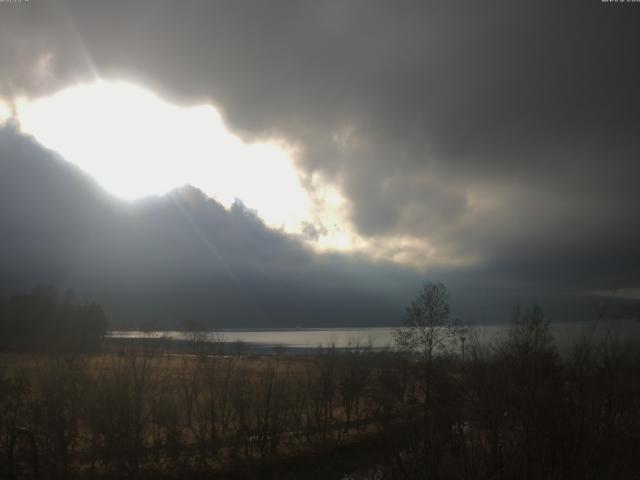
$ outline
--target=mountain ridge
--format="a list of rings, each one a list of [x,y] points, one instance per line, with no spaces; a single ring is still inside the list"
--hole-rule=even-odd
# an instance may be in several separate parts
[[[298,239],[268,228],[255,213],[237,201],[228,210],[192,185],[183,185],[163,195],[147,197],[131,202],[113,197],[85,172],[15,130],[5,128],[0,133],[0,221],[3,226],[0,242],[0,258],[3,265],[0,284],[6,293],[21,291],[42,283],[62,289],[70,288],[103,304],[117,327],[134,328],[152,320],[161,326],[176,327],[186,320],[196,320],[216,326],[259,326],[387,324],[396,318],[400,304],[381,294],[383,287],[372,290],[358,285],[357,275],[350,273],[347,264],[359,261],[330,255],[318,257]]]

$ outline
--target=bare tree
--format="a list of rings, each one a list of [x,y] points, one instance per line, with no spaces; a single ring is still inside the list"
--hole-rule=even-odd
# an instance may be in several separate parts
[[[196,354],[198,353],[202,354],[207,341],[208,330],[207,326],[200,322],[192,320],[185,320],[183,323],[183,330],[187,339],[192,347],[192,353]]]
[[[449,293],[443,283],[428,282],[423,285],[417,296],[409,305],[402,326],[395,330],[394,335],[396,345],[401,349],[410,353],[423,355],[427,360],[431,362],[435,350],[446,350],[447,342],[455,339],[454,323],[450,319]]]

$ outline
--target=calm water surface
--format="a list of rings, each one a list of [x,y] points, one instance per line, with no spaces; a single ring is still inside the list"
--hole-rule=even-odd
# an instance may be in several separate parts
[[[286,330],[222,330],[205,334],[208,341],[218,341],[220,337],[226,342],[240,342],[262,349],[279,346],[294,350],[307,350],[334,344],[340,349],[350,345],[371,346],[377,349],[392,347],[394,327],[365,327],[363,328],[343,328],[323,329],[305,328]],[[598,324],[594,336],[599,339],[607,335],[615,337],[624,342],[629,341],[636,343],[640,342],[640,323],[636,320],[617,320],[615,321],[603,321]],[[553,323],[551,329],[556,342],[561,351],[567,348],[578,339],[593,331],[593,324],[581,323]],[[469,331],[460,334],[468,338],[474,334],[481,343],[489,344],[506,337],[510,327],[506,325],[485,325],[472,327]],[[188,340],[188,333],[181,331],[113,331],[108,335],[114,338],[158,338],[165,337],[177,340]]]

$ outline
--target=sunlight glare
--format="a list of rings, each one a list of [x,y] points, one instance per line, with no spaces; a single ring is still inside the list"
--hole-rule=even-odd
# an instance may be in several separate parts
[[[8,103],[9,102],[4,101],[0,96],[0,126],[4,125],[12,116],[11,108]]]
[[[300,223],[309,217],[312,206],[293,162],[293,149],[282,142],[246,143],[227,130],[217,110],[211,105],[184,107],[169,104],[149,91],[130,83],[99,81],[68,88],[49,97],[33,100],[19,99],[16,103],[16,112],[22,131],[32,135],[44,146],[56,151],[91,175],[109,191],[119,197],[131,200],[151,195],[161,195],[186,184],[191,184],[228,208],[237,199],[258,212],[268,225],[295,232]]]
[[[148,90],[130,83],[100,80],[68,88],[48,97],[33,99],[13,99],[12,108],[0,106],[0,115],[14,116],[20,129],[92,176],[108,191],[124,199],[133,200],[147,196],[162,195],[189,183],[229,209],[237,199],[256,213],[268,226],[296,236],[316,251],[362,252],[373,258],[416,264],[438,261],[437,251],[416,260],[414,253],[426,247],[410,239],[393,237],[368,240],[359,235],[350,219],[351,206],[336,182],[328,181],[319,171],[306,175],[297,169],[294,160],[300,151],[280,138],[251,144],[229,131],[215,107],[208,104],[185,107],[169,103]],[[349,146],[357,146],[357,140],[349,129]],[[412,255],[404,255],[407,248]]]

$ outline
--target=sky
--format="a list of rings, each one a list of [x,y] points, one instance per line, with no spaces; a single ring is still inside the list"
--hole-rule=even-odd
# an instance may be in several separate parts
[[[336,253],[373,264],[393,264],[424,279],[436,277],[515,288],[547,289],[562,293],[614,292],[635,297],[640,291],[640,92],[640,4],[591,1],[323,1],[35,1],[0,4],[0,119],[18,122],[22,131],[93,176],[107,191],[130,201],[191,184],[229,210],[237,197],[270,228],[293,239],[318,258]]]

